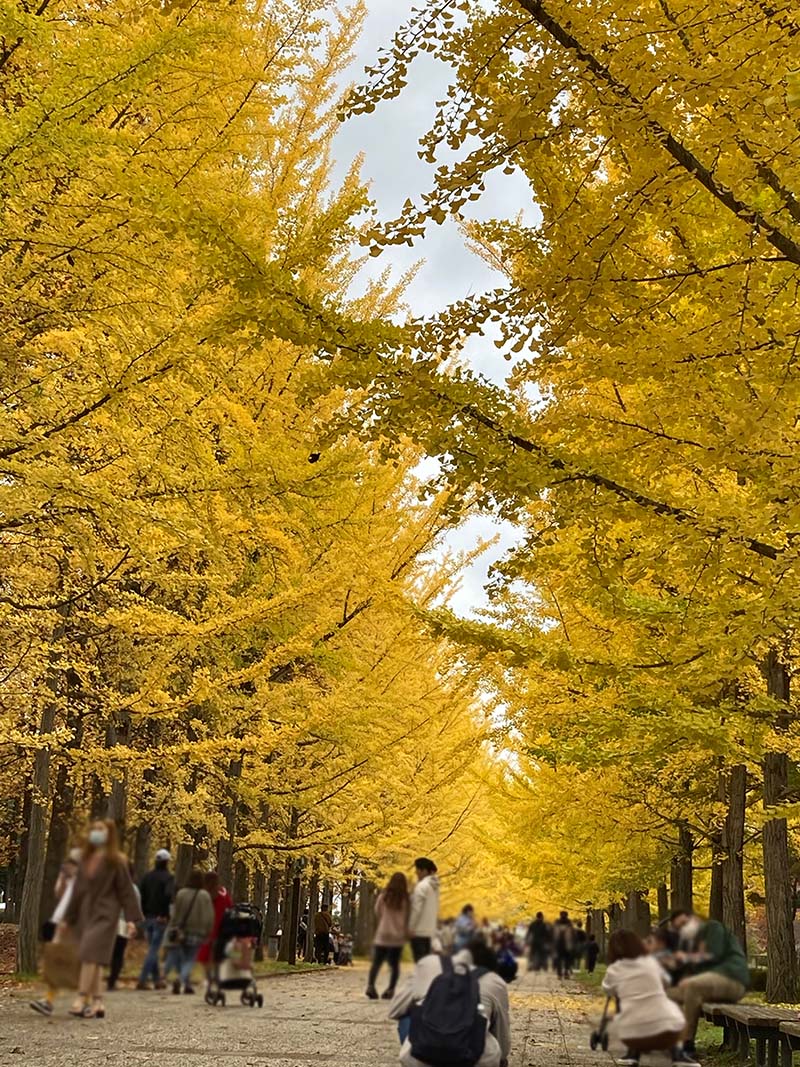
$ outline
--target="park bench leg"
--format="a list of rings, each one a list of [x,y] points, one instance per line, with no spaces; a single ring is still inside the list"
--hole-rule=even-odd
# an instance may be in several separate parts
[[[788,1039],[784,1037],[781,1040],[781,1067],[792,1067],[793,1061],[793,1051],[790,1043]]]
[[[778,1067],[780,1039],[778,1035],[773,1035],[768,1038],[767,1049],[767,1067]]]
[[[746,1026],[736,1023],[738,1042],[739,1058],[741,1063],[744,1064],[748,1062],[750,1055],[750,1044],[749,1035]]]
[[[762,1036],[756,1036],[755,1041],[755,1057],[756,1067],[765,1067],[766,1055],[766,1039]]]

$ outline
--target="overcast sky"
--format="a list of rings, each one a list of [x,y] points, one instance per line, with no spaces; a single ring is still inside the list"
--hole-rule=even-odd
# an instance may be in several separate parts
[[[396,218],[408,196],[415,200],[432,185],[433,169],[417,157],[419,137],[429,128],[437,100],[443,97],[450,70],[425,52],[410,67],[409,84],[398,99],[380,104],[373,114],[357,117],[343,124],[335,145],[339,173],[344,173],[355,156],[364,154],[363,176],[368,180],[381,218]],[[379,273],[390,263],[399,274],[413,264],[424,261],[406,296],[415,314],[431,314],[455,300],[504,284],[503,276],[489,268],[483,260],[469,252],[455,223],[449,220],[440,226],[431,226],[426,236],[413,247],[389,247],[381,256],[370,260],[366,270]],[[474,517],[447,538],[450,548],[470,551],[480,541],[497,533],[499,541],[466,570],[460,587],[451,600],[451,606],[461,614],[471,614],[487,602],[482,588],[490,565],[514,542],[514,528],[485,517]],[[352,81],[361,82],[365,65],[373,62],[381,46],[389,42],[395,29],[408,15],[413,4],[407,0],[367,0],[369,13],[353,66]],[[521,211],[530,219],[534,213],[529,186],[521,176],[495,173],[487,179],[485,196],[464,211],[474,218],[509,217]],[[510,367],[487,336],[472,340],[465,354],[472,366],[491,379],[501,382]]]

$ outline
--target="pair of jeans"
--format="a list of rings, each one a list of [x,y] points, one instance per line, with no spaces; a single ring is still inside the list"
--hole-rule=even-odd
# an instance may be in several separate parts
[[[164,972],[167,979],[173,970],[177,972],[180,983],[183,988],[191,986],[191,974],[203,939],[186,935],[182,944],[170,946],[167,951]]]
[[[738,1003],[746,993],[746,987],[739,981],[713,971],[706,971],[683,980],[679,985],[668,990],[669,997],[682,1005],[686,1021],[685,1038],[689,1041],[694,1041],[704,1002],[727,1003]]]
[[[402,947],[386,946],[375,944],[373,948],[373,957],[368,979],[368,989],[374,989],[379,972],[384,962],[388,962],[390,969],[390,983],[387,991],[395,991],[399,975]]]
[[[157,984],[161,979],[159,963],[159,955],[166,928],[166,921],[155,918],[147,918],[144,925],[145,936],[148,944],[148,949],[139,978],[139,983],[143,984],[152,978]]]
[[[414,961],[416,963],[424,957],[431,954],[432,940],[430,937],[410,937],[410,944]]]

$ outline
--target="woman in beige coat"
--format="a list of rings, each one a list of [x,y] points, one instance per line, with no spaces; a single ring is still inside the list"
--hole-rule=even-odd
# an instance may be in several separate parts
[[[128,923],[129,937],[135,933],[135,926],[143,917],[125,858],[119,853],[116,826],[112,820],[96,821],[90,827],[86,846],[65,919],[68,926],[74,929],[78,944],[78,956],[81,964],[78,999],[69,1013],[81,1018],[104,1017],[105,1011],[100,992],[102,968],[110,963],[116,938],[121,911]]]

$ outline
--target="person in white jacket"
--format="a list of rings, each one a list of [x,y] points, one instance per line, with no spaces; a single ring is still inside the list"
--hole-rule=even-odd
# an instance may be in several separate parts
[[[430,859],[422,857],[415,860],[415,869],[417,882],[411,895],[408,929],[411,948],[415,963],[431,952],[433,938],[437,930],[439,907],[439,883],[436,864]]]
[[[637,1067],[641,1052],[671,1049],[673,1067],[699,1067],[695,1059],[683,1050],[680,1040],[685,1020],[682,1012],[666,993],[669,977],[635,932],[623,929],[615,931],[610,938],[608,953],[608,967],[602,983],[603,989],[608,995],[618,997],[619,1011],[613,1022],[613,1034],[625,1045],[626,1051],[622,1057],[617,1058],[617,1063],[629,1067]]]

